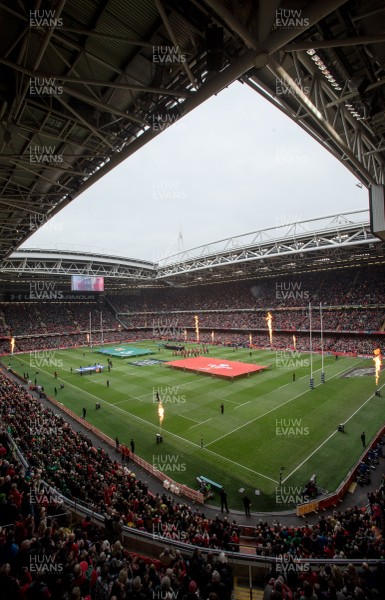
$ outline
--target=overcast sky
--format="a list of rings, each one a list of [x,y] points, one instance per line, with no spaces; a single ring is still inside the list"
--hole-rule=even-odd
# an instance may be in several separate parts
[[[356,187],[357,179],[304,131],[250,88],[237,82],[170,127],[90,188],[45,225],[25,243],[25,247],[64,248],[115,254],[122,256],[156,261],[177,251],[181,247],[180,230],[184,250],[209,242],[299,220],[366,208],[368,204],[368,191]]]

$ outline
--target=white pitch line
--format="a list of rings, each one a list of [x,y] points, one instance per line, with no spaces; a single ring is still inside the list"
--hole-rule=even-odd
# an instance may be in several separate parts
[[[224,460],[244,469],[272,482],[277,483],[278,483],[278,481],[271,478],[250,468],[245,466],[219,454],[210,450],[205,446],[204,445],[204,450]]]
[[[205,376],[203,374],[200,378],[175,386],[165,386],[163,387],[168,388],[171,390],[182,387],[198,382],[202,382],[202,379],[209,379]],[[145,394],[138,397],[136,398],[138,399],[153,395],[153,392],[149,392]],[[155,390],[155,392],[157,391],[159,390]]]
[[[181,414],[179,414],[176,416],[192,421],[197,424],[198,424],[199,426],[200,422],[196,420]]]
[[[199,425],[201,425],[213,419],[213,417],[210,418],[202,422],[198,422],[197,424],[190,427],[189,429],[196,427]]]
[[[139,397],[135,397],[131,396],[130,397],[120,401],[114,403],[112,402],[109,404],[113,405],[117,405],[121,404],[130,400],[138,400],[142,402],[143,402]]]
[[[208,445],[213,444],[222,439],[232,434],[242,428],[247,426],[256,421],[277,410],[283,406],[287,404],[309,392],[308,389],[303,392],[279,405],[273,408],[261,415],[243,424],[229,432],[219,437],[212,441]],[[329,381],[335,377],[352,368],[352,364],[348,367],[340,371],[331,377],[330,377]],[[360,363],[363,360],[361,359],[354,364]],[[314,387],[319,387],[323,383],[321,383]],[[320,371],[322,369],[318,369],[314,372]]]
[[[301,467],[321,448],[339,431],[337,429],[327,438],[305,459],[281,482],[284,483]],[[348,422],[376,395],[372,394],[345,422],[344,420],[344,424]],[[384,383],[379,390],[385,385]]]
[[[275,392],[277,392],[282,389],[286,387],[291,386],[293,385],[291,381],[287,383],[282,385],[278,388],[276,388]],[[308,374],[306,375],[304,375],[296,380],[297,384],[298,383],[303,379],[308,379]],[[313,372],[315,373],[321,370],[322,369],[317,369]],[[238,405],[240,406],[244,406],[242,405],[252,401],[248,401],[248,402]],[[328,368],[333,365],[327,365],[326,368]],[[340,373],[344,372],[342,371],[338,372]],[[334,377],[333,375],[331,378]],[[254,399],[258,399],[258,396],[257,398]],[[289,371],[286,372],[289,373]]]
[[[238,406],[233,409],[236,410],[236,409],[245,405],[251,402],[251,400],[248,401],[243,403],[238,405]]]

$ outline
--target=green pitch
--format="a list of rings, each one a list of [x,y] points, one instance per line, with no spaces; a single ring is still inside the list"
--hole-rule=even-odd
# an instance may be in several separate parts
[[[252,510],[270,511],[290,510],[300,499],[300,492],[312,474],[316,474],[318,486],[330,492],[336,489],[362,452],[361,434],[364,429],[368,443],[384,422],[384,398],[374,396],[374,391],[383,385],[383,374],[377,387],[372,374],[347,378],[343,375],[355,369],[372,369],[373,363],[371,359],[325,357],[326,384],[320,384],[321,357],[313,355],[314,390],[309,389],[310,359],[308,354],[293,354],[271,351],[253,351],[250,358],[249,350],[213,347],[208,356],[272,366],[268,370],[233,382],[168,368],[162,363],[140,366],[130,364],[130,360],[114,359],[112,371],[82,376],[73,372],[80,364],[99,362],[107,366],[107,359],[91,349],[57,350],[12,356],[9,363],[19,373],[28,372],[31,380],[43,385],[47,394],[53,396],[57,386],[57,399],[81,416],[83,406],[87,409],[87,420],[113,438],[127,444],[134,438],[137,453],[172,478],[197,489],[196,476],[203,475],[224,486],[227,492],[230,507],[242,510],[242,487],[252,500]],[[147,341],[134,345],[154,351],[150,359],[175,360],[171,352],[159,349],[156,344]],[[162,399],[165,413],[162,429],[163,443],[156,445],[156,434],[160,432],[157,410],[156,391]],[[338,423],[345,423],[345,434],[337,431]],[[95,402],[101,403],[101,410],[95,410]],[[58,371],[58,380],[54,379],[54,371]]]

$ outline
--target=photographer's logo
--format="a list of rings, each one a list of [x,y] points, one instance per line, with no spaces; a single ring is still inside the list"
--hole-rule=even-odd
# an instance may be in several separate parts
[[[275,155],[275,163],[282,165],[304,165],[310,163],[310,156],[302,151],[301,147],[292,145],[290,146],[286,145],[282,145],[276,148]]]
[[[58,85],[56,78],[50,77],[51,78],[43,77],[37,77],[33,78],[30,78],[29,87],[29,95],[38,97],[47,96],[58,96],[63,94],[63,86]]]
[[[292,225],[298,226],[301,231],[310,231],[310,227],[308,222],[303,222],[303,216],[299,214],[285,214],[281,213],[278,215],[276,215],[276,222],[275,227],[286,227]]]
[[[186,463],[180,462],[179,455],[173,454],[166,454],[164,455],[153,455],[153,465],[154,469],[158,470],[166,474],[177,473],[181,473],[186,471]]]
[[[169,523],[153,523],[153,540],[164,540],[168,541],[172,540],[177,541],[186,541],[188,538],[188,533],[185,531],[181,531],[177,529],[176,525]]]
[[[302,282],[295,282],[286,281],[282,282],[276,282],[276,299],[281,300],[301,300],[305,301],[309,300],[310,296],[309,291],[302,289]]]
[[[54,27],[57,28],[63,26],[63,18],[59,17],[56,17],[56,10],[29,10],[29,23],[30,27],[44,28],[45,27],[50,28]]]
[[[176,404],[178,405],[186,403],[186,396],[179,392],[179,386],[168,386],[164,388],[160,387],[156,388],[153,388],[153,404],[161,401],[163,405],[166,404]]]
[[[296,368],[309,367],[310,364],[309,359],[305,359],[301,358],[302,354],[298,351],[285,350],[283,351],[276,351],[275,361],[277,367],[282,367],[290,369]]]
[[[180,115],[174,114],[163,114],[160,113],[151,115],[151,121],[150,119],[151,128],[155,131],[163,131],[169,127],[175,124],[174,130],[178,129],[178,130],[182,131],[186,131],[186,126],[180,119]]]
[[[62,231],[63,227],[62,223],[56,220],[52,220],[52,216],[36,213],[30,215],[30,231],[37,231],[40,227],[45,226],[45,231]]]
[[[309,18],[303,16],[303,11],[299,9],[293,9],[281,8],[276,10],[275,28],[288,29],[292,29],[308,27],[310,23]]]
[[[178,46],[153,46],[152,51],[152,62],[157,65],[168,65],[186,63],[186,55],[182,53]]]
[[[29,569],[31,573],[47,575],[45,574],[57,574],[63,572],[63,564],[56,562],[54,556],[39,553],[39,554],[30,555],[30,564]]]
[[[29,160],[30,164],[37,165],[48,166],[55,166],[63,164],[63,155],[55,153],[55,146],[47,146],[31,145],[29,148]]]
[[[175,339],[180,337],[182,334],[182,329],[178,325],[177,319],[161,319],[153,320],[153,337],[163,337]]]
[[[29,419],[29,431],[30,435],[38,437],[43,436],[57,436],[63,433],[62,429],[52,424],[51,420],[47,417],[36,417]]]
[[[276,436],[296,437],[307,436],[309,435],[309,427],[304,427],[302,423],[303,419],[276,419]]]
[[[296,91],[295,88],[291,87],[290,84],[283,79],[277,78],[276,81],[276,96],[285,96],[296,95]],[[294,83],[298,86],[305,95],[309,96],[310,92],[310,86],[304,85],[302,81],[298,79],[293,79]]]
[[[153,200],[158,201],[182,201],[187,199],[187,195],[185,191],[180,188],[179,182],[154,182],[153,185]]]
[[[30,367],[38,369],[43,369],[52,367],[57,368],[63,368],[63,360],[56,357],[56,350],[38,350],[36,351],[30,351],[29,355],[29,359]]]
[[[286,575],[290,573],[307,573],[310,571],[310,567],[309,563],[300,562],[291,555],[286,553],[284,554],[280,554],[277,558],[276,565],[276,569],[277,573],[281,574]]]
[[[291,509],[304,502],[306,497],[304,496],[300,487],[286,486],[280,486],[276,488],[275,501],[277,506],[284,507]]]
[[[62,503],[57,494],[50,488],[40,481],[41,482],[36,482],[30,486],[30,504],[35,505],[41,506],[46,508],[51,507],[56,507]]]
[[[29,296],[31,300],[61,300],[64,296],[63,292],[57,289],[57,283],[50,281],[34,281],[30,283],[30,292]]]

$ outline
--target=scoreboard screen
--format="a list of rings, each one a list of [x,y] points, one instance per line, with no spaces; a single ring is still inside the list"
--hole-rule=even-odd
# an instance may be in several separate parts
[[[71,291],[81,291],[104,292],[104,277],[100,276],[71,276]]]

